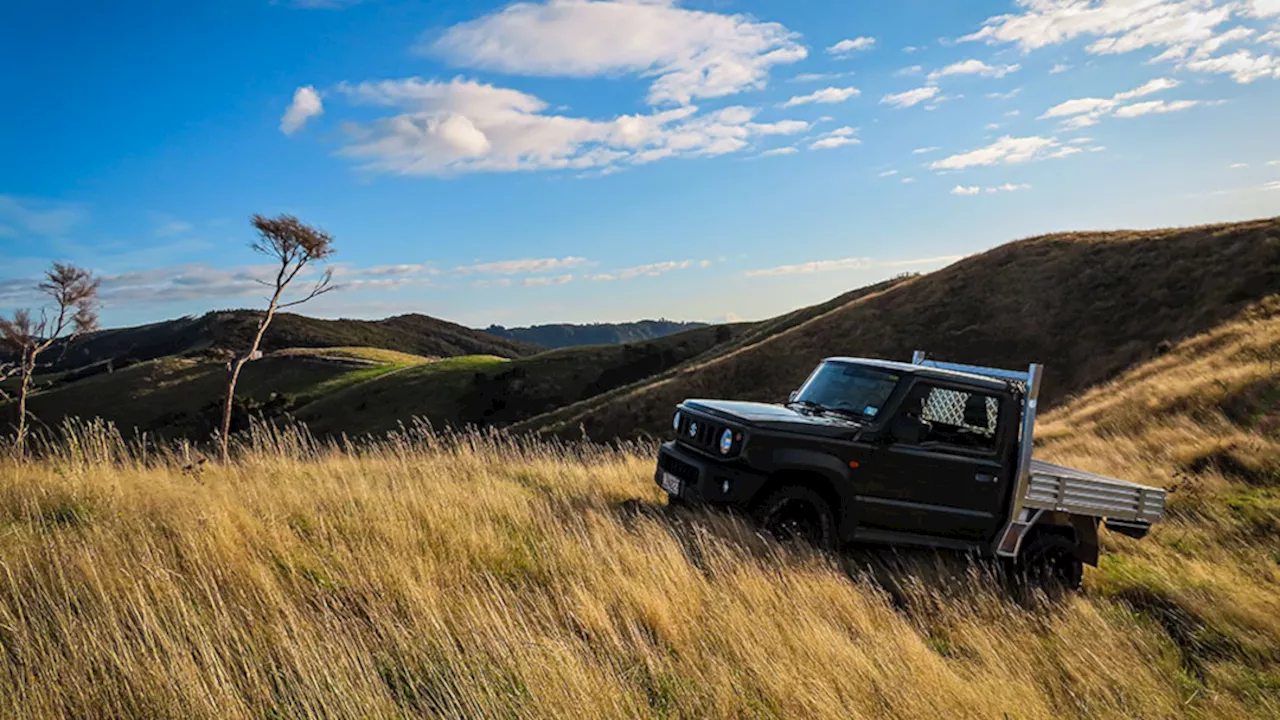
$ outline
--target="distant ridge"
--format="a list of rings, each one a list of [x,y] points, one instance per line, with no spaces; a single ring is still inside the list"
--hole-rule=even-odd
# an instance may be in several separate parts
[[[508,328],[498,325],[492,325],[485,329],[485,333],[553,349],[578,346],[616,344],[652,340],[687,330],[706,327],[708,323],[694,322],[682,322],[660,319],[621,323],[553,324]]]

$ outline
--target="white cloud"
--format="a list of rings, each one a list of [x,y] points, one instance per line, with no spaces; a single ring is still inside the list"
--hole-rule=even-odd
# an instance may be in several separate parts
[[[1050,74],[1057,74],[1065,72],[1071,69],[1072,66],[1065,64],[1055,64],[1049,71]]]
[[[1078,37],[1091,36],[1099,38],[1086,48],[1092,54],[1122,53],[1150,46],[1168,46],[1208,40],[1216,26],[1226,21],[1231,15],[1231,6],[1213,7],[1214,0],[1017,0],[1023,11],[988,18],[981,30],[960,39],[964,41],[983,41],[989,43],[1015,43],[1025,51],[1064,43]]]
[[[839,103],[860,95],[860,91],[853,87],[842,88],[828,87],[806,95],[793,97],[780,105],[780,107],[787,108],[810,103],[829,104]]]
[[[282,117],[280,124],[280,129],[284,134],[289,135],[302,128],[309,119],[322,114],[324,110],[321,97],[314,87],[307,85],[296,89],[291,103]]]
[[[797,35],[778,23],[758,22],[745,15],[728,15],[678,8],[672,0],[549,0],[545,3],[519,2],[481,18],[450,27],[438,39],[423,48],[456,65],[520,75],[588,77],[630,72],[654,79],[647,94],[650,104],[671,103],[686,104],[695,98],[721,97],[764,86],[772,66],[797,62],[808,55]]]
[[[1200,102],[1193,100],[1187,100],[1167,102],[1162,100],[1157,100],[1137,103],[1121,107],[1114,112],[1115,116],[1121,118],[1130,118],[1148,114],[1176,112],[1196,106]]]
[[[847,258],[838,260],[817,261],[758,270],[752,270],[745,273],[749,277],[755,277],[808,274],[833,271],[866,268],[871,264],[868,258]]]
[[[520,282],[521,286],[530,287],[542,286],[559,285],[565,284],[573,280],[573,274],[550,277],[541,277],[525,278]]]
[[[954,75],[968,75],[973,74],[985,77],[999,78],[1020,69],[1020,65],[1016,64],[996,66],[988,65],[984,62],[976,59],[967,59],[952,64],[930,73],[929,80],[936,81],[943,77]]]
[[[1081,98],[1065,101],[1046,110],[1038,119],[1070,118],[1063,123],[1064,129],[1075,129],[1096,125],[1101,118],[1109,114],[1124,118],[1135,117],[1146,114],[1179,111],[1195,106],[1200,101],[1146,102],[1124,105],[1128,101],[1178,87],[1179,81],[1166,78],[1155,78],[1134,89],[1117,93],[1109,98]]]
[[[982,188],[978,186],[956,186],[949,192],[954,195],[969,196],[975,196],[983,192],[987,194],[992,194],[1002,192],[1014,192],[1032,189],[1029,184],[1018,184],[1006,183],[1001,185]]]
[[[843,136],[829,136],[817,140],[809,145],[810,150],[831,149],[849,145],[856,145],[861,144],[861,141],[855,138]]]
[[[1016,88],[1003,93],[995,92],[987,93],[986,97],[990,99],[1009,99],[1016,96],[1021,92],[1021,88]]]
[[[708,156],[734,152],[747,148],[754,137],[798,134],[810,128],[809,123],[792,119],[767,124],[753,122],[756,109],[734,106],[699,115],[697,107],[687,106],[641,115],[624,115],[607,121],[546,113],[547,104],[532,95],[459,78],[448,82],[411,79],[338,85],[337,92],[357,103],[397,108],[403,112],[373,122],[346,126],[350,141],[341,154],[365,161],[365,169],[411,175],[445,175],[468,172],[503,172],[551,169],[606,170],[680,156]]]
[[[903,53],[911,54],[917,52],[920,48],[913,46],[907,46],[902,49]]]
[[[761,156],[779,156],[795,154],[799,152],[798,148],[791,146],[781,147],[768,150],[761,153]]]
[[[850,71],[844,72],[820,73],[801,73],[796,75],[789,79],[789,82],[800,83],[830,80],[838,79],[852,76],[856,73]]]
[[[1256,29],[1240,26],[1218,30],[1235,16],[1267,17],[1280,14],[1280,0],[1249,0],[1248,5],[1240,0],[1018,0],[1022,11],[989,18],[983,28],[961,40],[1017,44],[1025,51],[1063,43],[1078,37],[1096,38],[1085,49],[1092,54],[1125,53],[1147,48],[1162,49],[1150,62],[1173,62],[1190,71],[1229,74],[1236,82],[1247,83],[1266,77],[1280,77],[1280,60],[1242,49],[1226,56],[1212,57],[1222,46],[1247,40],[1256,34]],[[1269,42],[1269,32],[1256,39],[1259,44]]]
[[[745,274],[749,277],[757,277],[801,275],[835,271],[871,268],[894,268],[936,264],[941,265],[951,263],[965,256],[939,256],[934,257],[893,260],[875,260],[863,257],[855,257],[832,260],[817,261],[749,271]]]
[[[880,100],[881,104],[885,104],[901,108],[910,107],[934,98],[939,94],[939,89],[935,86],[926,86],[898,93],[886,95]]]
[[[928,147],[923,147],[912,150],[912,154],[920,155],[934,152],[941,149],[935,146]]]
[[[626,280],[640,277],[656,277],[671,271],[687,269],[693,267],[705,268],[710,266],[710,261],[682,260],[684,261],[667,261],[631,267],[615,271],[587,276],[592,281],[603,281]]]
[[[935,170],[955,170],[978,166],[988,166],[1002,164],[1016,164],[1036,160],[1063,157],[1080,152],[1078,148],[1062,145],[1056,138],[1004,136],[988,146],[967,152],[950,156],[942,160],[931,163],[929,167]]]
[[[894,176],[898,174],[898,170],[888,170],[878,174],[878,177],[884,178],[886,177],[890,177]]]
[[[1233,163],[1228,166],[1229,169],[1243,169],[1248,167],[1248,163]]]
[[[906,177],[902,178],[901,182],[905,184],[908,184],[916,182],[915,178],[913,177]]]
[[[1243,48],[1225,56],[1188,60],[1182,66],[1192,71],[1224,74],[1228,74],[1238,83],[1247,84],[1263,78],[1280,78],[1280,57],[1274,57],[1269,54],[1258,56]]]
[[[1271,166],[1275,166],[1280,165],[1280,159],[1276,159],[1278,160],[1273,160],[1267,161],[1266,165]]]
[[[543,273],[558,270],[582,267],[589,262],[584,258],[571,256],[562,258],[522,259],[492,262],[456,267],[453,272],[459,275],[482,274],[509,275]]]
[[[923,66],[919,65],[914,65],[899,69],[892,74],[896,77],[914,76],[923,73]]]
[[[852,39],[847,39],[840,41],[826,49],[826,53],[841,57],[847,56],[856,52],[871,49],[876,44],[876,39],[871,37],[859,37]]]

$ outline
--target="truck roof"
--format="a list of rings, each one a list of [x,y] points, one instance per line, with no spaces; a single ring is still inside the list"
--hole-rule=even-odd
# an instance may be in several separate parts
[[[1008,383],[1003,380],[982,375],[945,369],[910,363],[892,361],[879,359],[837,356],[825,358],[823,362],[839,362],[864,365],[892,371],[904,374],[910,374],[941,379],[959,380],[968,383],[996,390],[1008,389]]]

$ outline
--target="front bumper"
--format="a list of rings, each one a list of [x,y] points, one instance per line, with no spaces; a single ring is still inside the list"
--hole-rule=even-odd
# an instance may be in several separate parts
[[[661,488],[664,471],[680,479],[679,497],[687,501],[714,504],[748,506],[768,480],[765,475],[724,463],[717,462],[681,446],[676,441],[668,441],[661,446],[658,456],[654,479]]]

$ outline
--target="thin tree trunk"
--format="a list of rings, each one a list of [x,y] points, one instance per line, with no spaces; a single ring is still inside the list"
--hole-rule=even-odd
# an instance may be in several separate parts
[[[222,462],[226,464],[229,460],[229,439],[231,419],[235,389],[241,369],[249,356],[238,358],[233,362],[228,385],[223,412],[220,437]]]
[[[263,319],[258,328],[251,346],[247,353],[243,357],[235,359],[231,372],[224,406],[221,431],[221,455],[223,464],[229,463],[229,439],[231,419],[235,389],[239,375],[245,363],[257,352],[266,329],[273,317],[280,295],[283,290],[283,285],[278,285]]]
[[[23,353],[21,379],[18,394],[18,421],[17,436],[15,448],[20,458],[24,453],[24,447],[27,430],[26,421],[26,405],[31,381],[35,365],[35,353],[28,350]]]

